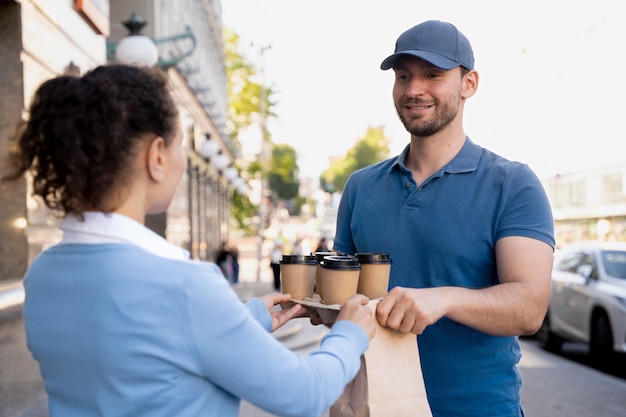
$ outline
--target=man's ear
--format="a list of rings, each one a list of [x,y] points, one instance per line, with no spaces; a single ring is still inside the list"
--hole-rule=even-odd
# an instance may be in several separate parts
[[[462,98],[468,98],[472,96],[476,93],[478,87],[479,81],[479,73],[475,70],[470,70],[463,78],[463,85]]]
[[[147,164],[147,169],[150,179],[156,182],[160,182],[164,180],[165,161],[166,161],[164,153],[165,149],[165,142],[163,138],[157,135],[150,143],[146,152]]]

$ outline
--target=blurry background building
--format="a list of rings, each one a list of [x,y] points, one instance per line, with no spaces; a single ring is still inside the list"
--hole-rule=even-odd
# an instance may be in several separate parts
[[[180,112],[188,158],[188,168],[168,213],[147,217],[146,225],[174,243],[189,250],[195,259],[212,260],[221,242],[228,239],[230,231],[230,195],[238,183],[238,173],[231,166],[238,156],[229,139],[226,119],[228,100],[226,87],[225,58],[222,41],[221,4],[216,0],[179,0],[174,2],[153,0],[0,0],[0,153],[6,154],[17,124],[24,116],[34,90],[45,80],[64,73],[81,74],[98,65],[116,61],[115,51],[121,40],[127,38],[133,21],[145,19],[141,33],[148,36],[158,51],[157,64],[167,71]],[[19,279],[34,256],[60,239],[60,233],[56,226],[59,219],[39,201],[31,197],[29,181],[25,179],[8,186],[0,194],[0,234],[3,242],[0,246],[0,282]],[[151,55],[149,51],[130,51],[140,55]]]
[[[592,240],[626,241],[626,163],[603,166],[556,176],[544,181],[544,185],[548,193],[554,217],[557,246],[563,246],[573,242]]]

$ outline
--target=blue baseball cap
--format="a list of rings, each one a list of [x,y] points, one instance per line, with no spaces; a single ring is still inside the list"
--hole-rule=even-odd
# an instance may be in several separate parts
[[[472,48],[468,39],[452,24],[437,20],[430,20],[419,24],[407,30],[399,36],[396,42],[394,53],[385,59],[381,64],[380,69],[387,70],[394,67],[398,59],[403,56],[412,56],[420,58],[439,68],[447,70],[460,66],[470,69],[474,69],[474,58]]]

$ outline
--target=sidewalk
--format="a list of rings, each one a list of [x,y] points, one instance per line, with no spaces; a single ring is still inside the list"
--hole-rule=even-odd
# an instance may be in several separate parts
[[[606,374],[578,363],[547,352],[538,347],[534,341],[520,339],[523,355],[519,367],[522,374],[523,382],[521,393],[522,403],[527,417],[567,417],[576,416],[585,417],[589,416],[600,417],[624,417],[626,413],[626,381]]]
[[[244,302],[255,296],[267,294],[274,291],[273,284],[273,275],[270,267],[268,258],[263,256],[259,262],[258,255],[258,241],[256,237],[247,237],[241,239],[238,243],[240,273],[239,274],[239,281],[240,285],[233,288]]]

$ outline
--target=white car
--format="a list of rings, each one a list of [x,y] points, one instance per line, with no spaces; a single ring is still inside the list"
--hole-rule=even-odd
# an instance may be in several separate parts
[[[593,242],[573,246],[565,249],[560,253],[552,274],[552,288],[548,311],[541,329],[536,335],[541,347],[549,351],[558,352],[564,340],[588,343],[590,355],[596,360],[604,360],[612,356],[616,352],[626,352],[626,243],[615,243]]]

